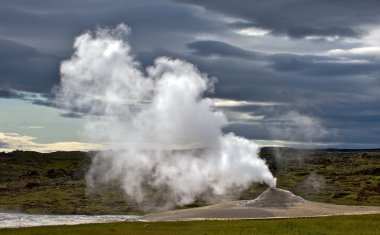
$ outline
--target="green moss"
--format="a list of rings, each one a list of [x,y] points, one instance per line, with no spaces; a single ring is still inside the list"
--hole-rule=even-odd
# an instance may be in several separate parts
[[[123,195],[119,189],[110,187],[103,187],[102,192],[94,193],[87,192],[83,176],[89,166],[91,160],[88,154],[83,152],[59,152],[46,154],[19,151],[11,153],[0,153],[0,210],[11,210],[20,212],[39,213],[119,214],[124,213],[140,213],[139,209]],[[261,152],[261,156],[267,160],[271,169],[278,181],[278,187],[286,189],[309,200],[321,202],[356,205],[380,205],[380,172],[380,151],[352,151],[354,152],[296,150],[292,149],[278,149],[274,152],[264,148]],[[241,199],[253,199],[266,189],[266,185],[252,184],[250,188],[236,196]],[[57,177],[49,178],[47,172],[53,169],[63,169],[66,173]],[[200,199],[192,204],[184,207],[193,207],[205,205],[205,201]],[[157,190],[151,190],[150,197],[159,197]]]

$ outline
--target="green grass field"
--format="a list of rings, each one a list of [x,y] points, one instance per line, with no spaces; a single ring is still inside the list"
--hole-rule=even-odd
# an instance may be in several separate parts
[[[0,211],[7,211],[27,213],[54,214],[139,214],[143,212],[131,202],[117,186],[113,188],[111,184],[99,187],[97,191],[89,191],[86,187],[86,183],[84,177],[90,165],[91,159],[90,154],[82,152],[66,152],[44,153],[16,151],[11,153],[0,153]],[[260,154],[269,164],[271,170],[278,180],[278,187],[288,190],[308,200],[327,203],[357,205],[380,206],[380,150],[340,151],[314,150],[300,150],[281,148],[274,149],[263,149]],[[238,195],[231,195],[231,198],[246,199],[252,199],[256,197],[268,187],[258,184],[251,184],[253,186]],[[156,201],[160,198],[154,190],[149,193],[149,201]],[[207,203],[201,199],[186,207],[193,207],[205,205]]]
[[[29,235],[34,234],[38,235],[79,234],[97,235],[114,234],[160,234],[164,235],[199,234],[271,234],[289,234],[293,235],[300,234],[304,235],[341,234],[349,235],[372,234],[380,234],[380,214],[376,215],[346,216],[339,216],[315,218],[289,219],[267,220],[249,220],[227,221],[204,221],[182,222],[153,222],[149,223],[143,222],[133,222],[100,224],[94,224],[67,226],[53,226],[26,228],[10,229],[0,229],[0,235]]]

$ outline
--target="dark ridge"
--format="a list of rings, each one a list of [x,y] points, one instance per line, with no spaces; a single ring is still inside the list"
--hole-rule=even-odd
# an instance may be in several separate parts
[[[380,151],[380,148],[364,149],[348,149],[330,148],[312,149],[304,148],[306,149],[301,149],[286,147],[263,147],[259,150],[263,153],[274,153],[278,151],[283,152],[358,152],[362,151],[371,152],[375,152]]]

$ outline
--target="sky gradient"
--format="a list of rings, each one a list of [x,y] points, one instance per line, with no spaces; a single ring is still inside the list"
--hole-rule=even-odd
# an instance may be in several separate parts
[[[70,0],[64,1],[48,0],[0,0],[0,151],[19,149],[44,151],[100,148],[99,144],[82,143],[81,128],[90,115],[60,109],[54,106],[54,91],[60,80],[59,72],[60,62],[73,54],[73,40],[83,32],[101,27],[113,27],[120,23],[126,23],[132,30],[129,40],[134,54],[144,68],[152,64],[157,55],[183,59],[194,64],[203,72],[218,79],[214,92],[205,94],[213,99],[215,107],[223,110],[229,119],[229,125],[223,130],[255,140],[258,144],[301,147],[380,148],[380,2],[374,0],[350,1],[305,0],[259,1],[242,0],[234,2],[223,0],[216,1],[122,0]]]

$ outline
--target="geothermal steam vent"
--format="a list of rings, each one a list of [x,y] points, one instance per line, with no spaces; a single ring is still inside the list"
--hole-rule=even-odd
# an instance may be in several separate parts
[[[223,129],[228,123],[226,116],[222,111],[215,109],[213,100],[204,96],[214,88],[214,80],[198,70],[195,65],[182,60],[165,57],[157,58],[154,63],[144,69],[136,59],[128,42],[129,27],[121,24],[114,29],[102,28],[93,33],[87,32],[76,38],[74,45],[74,53],[71,58],[62,62],[60,70],[61,76],[60,86],[57,92],[57,102],[68,110],[75,112],[82,111],[94,117],[86,120],[84,131],[85,142],[107,143],[107,150],[96,152],[86,177],[88,186],[95,191],[104,184],[117,182],[126,195],[129,201],[134,201],[142,207],[153,204],[158,207],[172,207],[190,204],[207,193],[218,198],[227,194],[232,188],[247,189],[252,182],[262,182],[271,187],[276,186],[276,181],[264,160],[258,156],[259,147],[254,142],[231,133],[224,133]],[[152,197],[151,189],[162,189],[161,197]]]
[[[300,197],[295,195],[289,191],[281,189],[271,187],[262,193],[260,196],[253,200],[243,202],[238,204],[239,206],[246,207],[293,207],[297,205],[298,204],[303,203],[306,201],[304,199]]]

